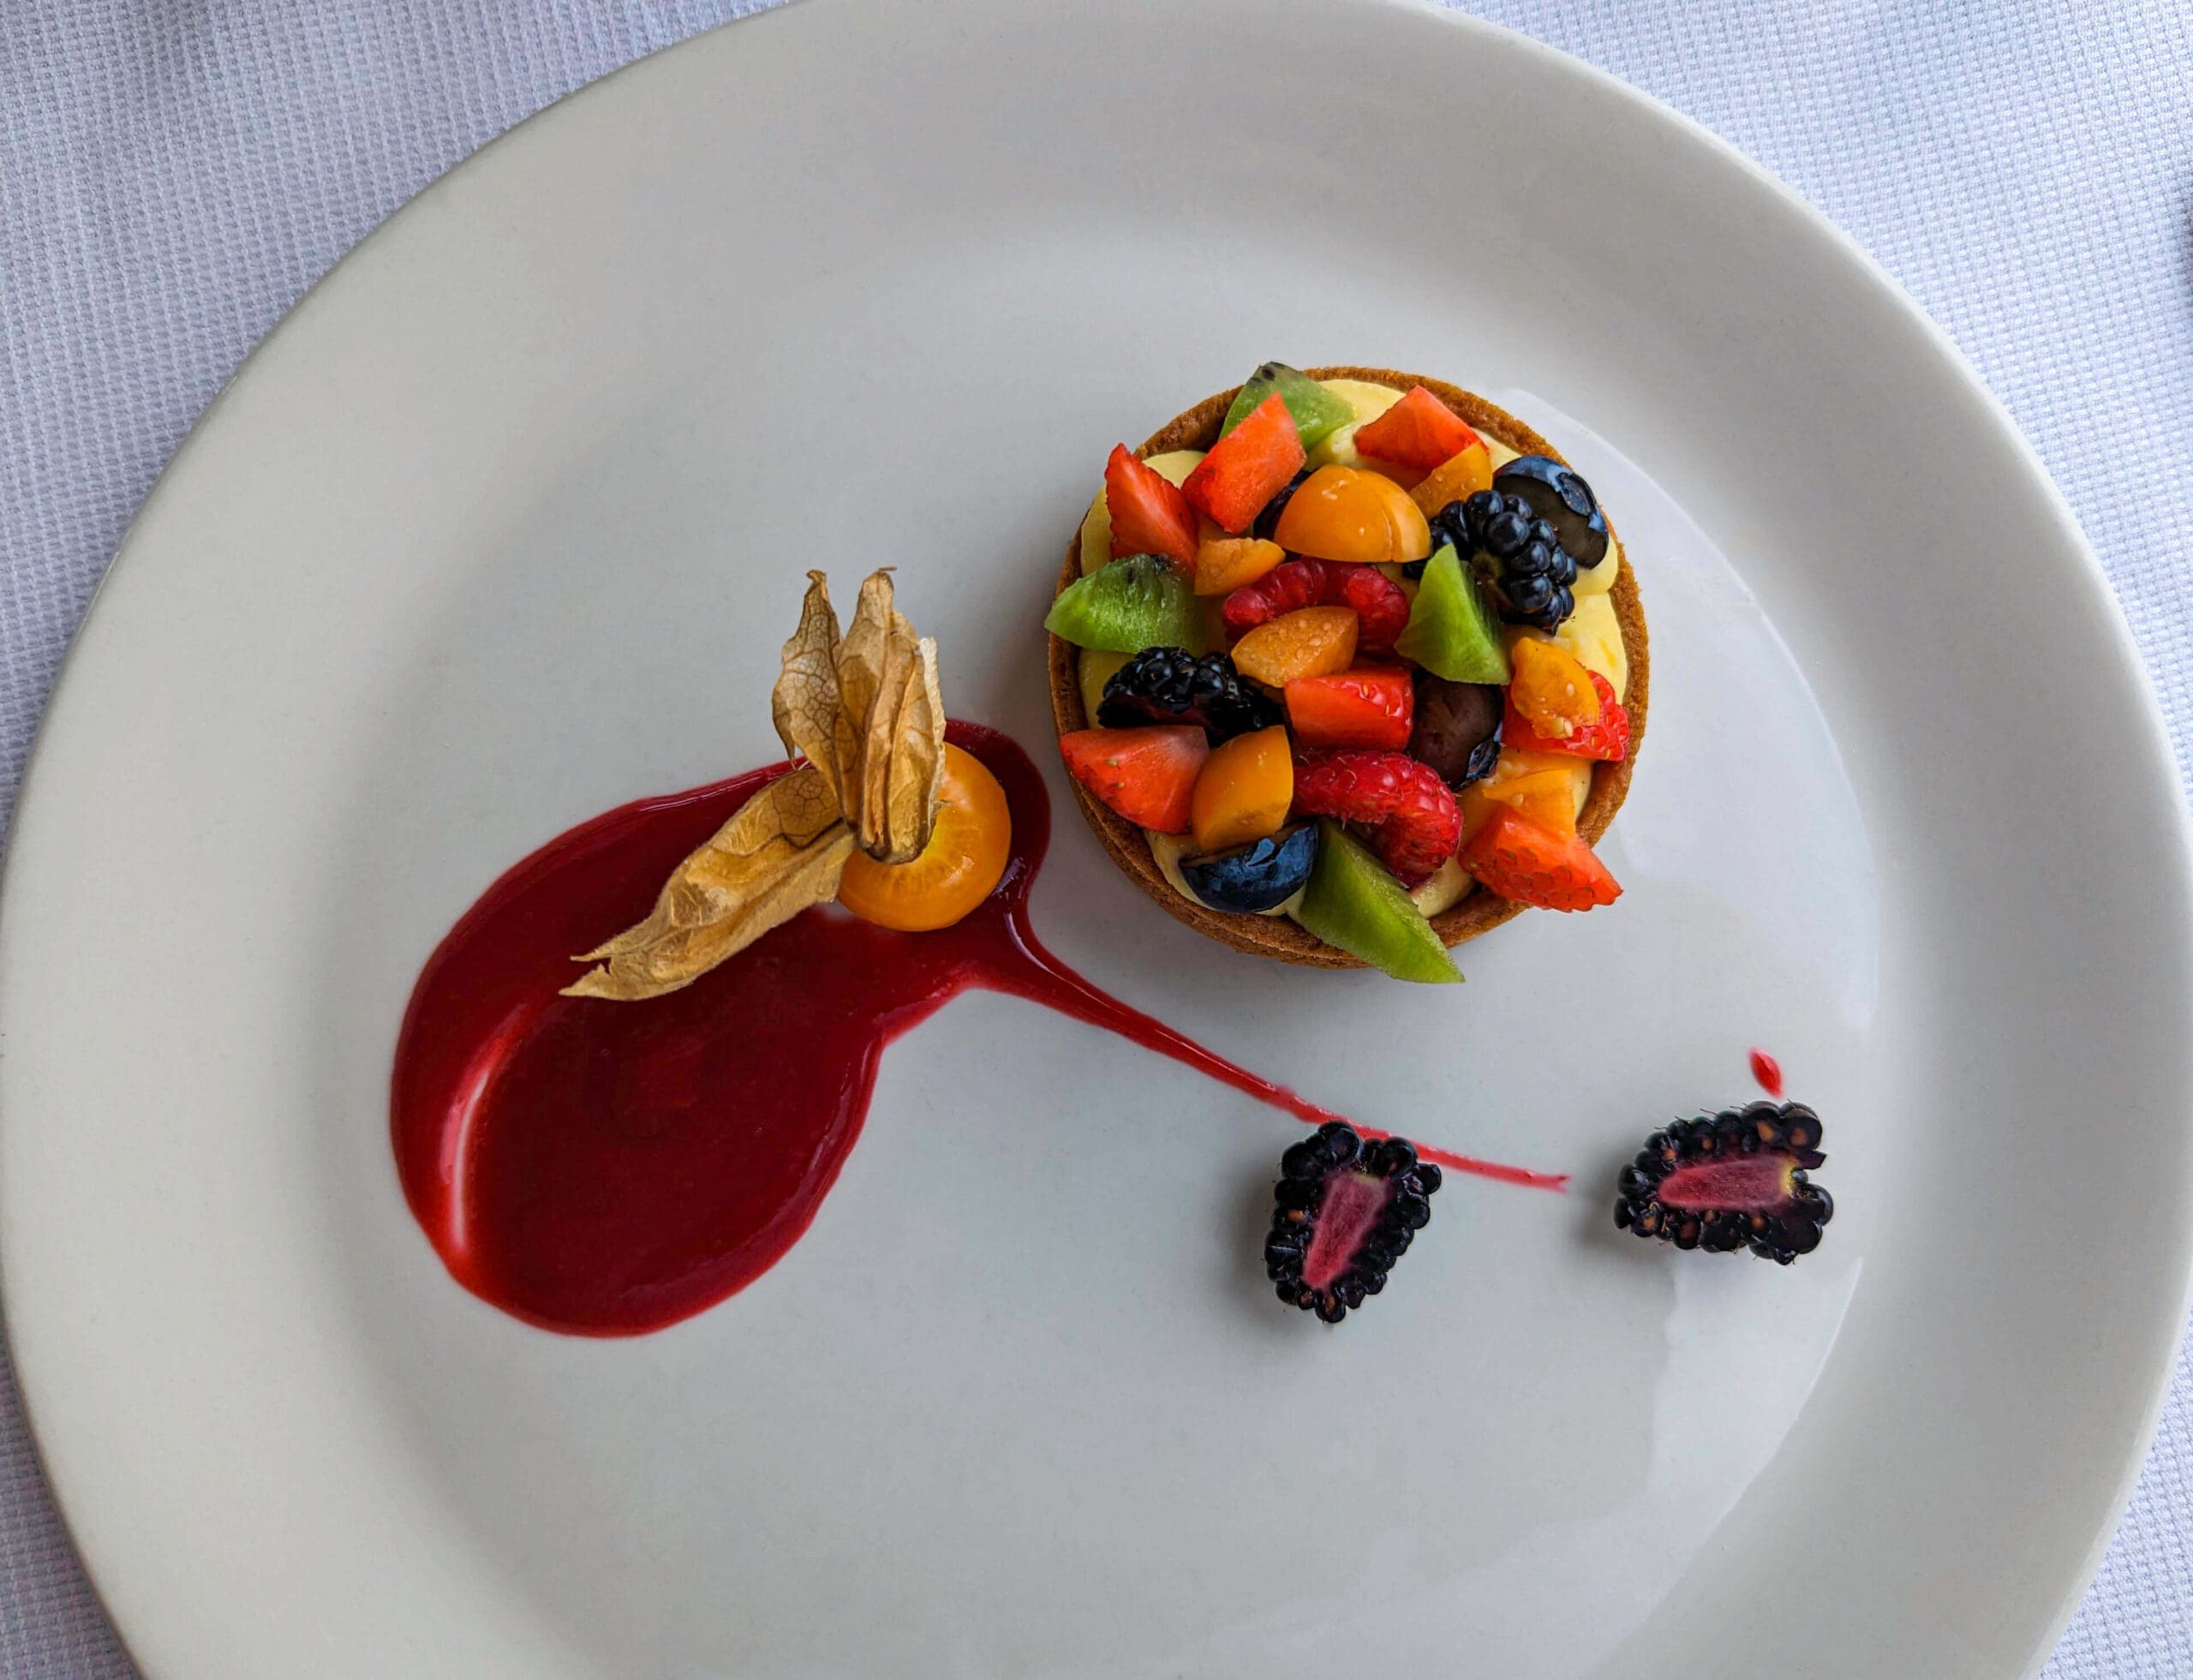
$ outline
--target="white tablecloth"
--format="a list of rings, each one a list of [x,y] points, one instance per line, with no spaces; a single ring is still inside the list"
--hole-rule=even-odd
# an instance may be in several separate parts
[[[768,0],[0,0],[0,822],[4,820],[58,661],[132,512],[193,421],[249,350],[315,278],[431,178],[531,111],[610,69]],[[1781,175],[1876,254],[1957,341],[2036,442],[2104,559],[2150,666],[2184,765],[2193,729],[2193,475],[2177,458],[2193,435],[2193,8],[2184,0],[1472,0],[1472,8],[1604,66],[1700,119]],[[2193,1676],[2193,1361],[2182,1357],[2172,1406],[2115,1545],[2047,1672],[2052,1680]],[[72,1555],[27,1442],[11,1378],[0,1371],[0,1675],[108,1677],[133,1671]]]

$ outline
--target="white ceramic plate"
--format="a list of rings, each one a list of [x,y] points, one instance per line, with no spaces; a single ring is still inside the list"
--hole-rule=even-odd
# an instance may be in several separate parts
[[[66,671],[17,821],[0,950],[6,1306],[38,1437],[92,1572],[147,1669],[167,1676],[1237,1676],[1244,1673],[2008,1677],[2035,1666],[2096,1556],[2145,1442],[2184,1305],[2189,1220],[2187,850],[2163,737],[2101,578],[2033,457],[1944,342],[1864,260],[1767,179],[1666,111],[1550,51],[1459,18],[1371,0],[814,0],[667,53],[563,105],[433,188],[343,265],[251,362],[151,498]],[[866,1135],[808,1240],[745,1294],[657,1336],[598,1343],[528,1330],[451,1282],[403,1205],[385,1133],[392,1037],[421,960],[500,869],[579,818],[774,756],[762,699],[804,567],[896,564],[916,621],[942,639],[951,705],[1042,745],[1047,724],[1036,618],[1104,451],[1270,356],[1419,367],[1483,389],[1539,422],[1593,475],[1629,539],[1654,628],[1652,738],[1607,853],[1630,892],[1611,912],[1527,920],[1467,950],[1461,993],[1248,965],[1159,916],[1064,813],[1037,921],[1094,978],[1306,1092],[1433,1140],[1580,1174],[1569,1200],[1458,1181],[1384,1299],[1332,1333],[1269,1299],[1256,1253],[1283,1120],[1119,1043],[1004,998],[969,997],[890,1052]],[[1638,1245],[1609,1223],[1613,1171],[1656,1120],[1746,1097],[1754,1043],[1825,1114],[1838,1216],[1821,1251],[1792,1270]]]

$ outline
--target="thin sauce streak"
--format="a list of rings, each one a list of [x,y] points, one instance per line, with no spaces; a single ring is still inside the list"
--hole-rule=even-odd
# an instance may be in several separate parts
[[[713,786],[622,807],[571,830],[509,871],[459,920],[421,972],[400,1035],[392,1084],[391,1127],[399,1174],[412,1210],[454,1277],[482,1298],[531,1323],[565,1332],[608,1336],[649,1332],[698,1312],[755,1281],[804,1234],[860,1133],[884,1046],[970,987],[1019,995],[1131,1039],[1312,1125],[1345,1118],[1230,1061],[1095,986],[1049,952],[1030,926],[1027,896],[1048,845],[1050,813],[1039,774],[1015,744],[990,730],[954,722],[949,736],[999,775],[1013,813],[1013,856],[993,896],[953,929],[906,936],[822,910],[807,911],[684,990],[637,1006],[561,997],[577,952],[644,915],[669,870],[785,765],[774,765]],[[1562,1190],[1567,1178],[1423,1146],[1422,1157],[1454,1170],[1532,1187]]]

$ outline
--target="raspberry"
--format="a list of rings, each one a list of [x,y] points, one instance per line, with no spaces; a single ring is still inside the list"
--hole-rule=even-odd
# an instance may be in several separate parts
[[[1299,813],[1328,816],[1375,828],[1373,845],[1383,864],[1407,887],[1413,888],[1435,872],[1455,850],[1461,822],[1455,795],[1434,770],[1399,751],[1346,750],[1307,755],[1297,764],[1294,806]]]
[[[1328,571],[1340,573],[1337,598],[1328,591],[1327,601],[1350,607],[1359,614],[1359,650],[1377,653],[1389,650],[1408,622],[1411,608],[1408,596],[1389,577],[1371,565],[1328,565]]]
[[[1226,598],[1222,613],[1228,635],[1236,637],[1281,614],[1311,606],[1342,605],[1358,614],[1358,650],[1373,653],[1388,652],[1407,623],[1411,607],[1407,595],[1392,580],[1372,567],[1305,558],[1288,560],[1261,578],[1234,590]]]

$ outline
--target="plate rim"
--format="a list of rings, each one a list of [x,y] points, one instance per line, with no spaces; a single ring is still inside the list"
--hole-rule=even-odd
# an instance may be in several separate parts
[[[1695,118],[1599,66],[1511,27],[1430,0],[1347,0],[1362,9],[1429,18],[1589,86],[1599,95],[1650,119],[1672,146],[1689,144],[1773,200],[1818,247],[1822,263],[1847,265],[1849,279],[1890,307],[1925,344],[1933,364],[1975,409],[2052,517],[2052,541],[2074,558],[2070,571],[2105,625],[2118,679],[2130,686],[2146,769],[2171,790],[2170,846],[2185,900],[2193,903],[2193,814],[2151,674],[2102,562],[2029,437],[1949,335],[1867,248],[1772,171]],[[148,564],[139,552],[243,384],[323,308],[329,284],[397,229],[431,210],[455,177],[549,123],[570,123],[669,57],[735,27],[779,28],[783,19],[822,8],[822,0],[778,0],[778,3],[713,24],[570,90],[456,160],[370,228],[306,287],[244,356],[189,426],[128,520],[86,605],[53,678],[13,798],[0,870],[0,1047],[8,1042],[16,940],[9,906],[27,892],[18,840],[47,780],[56,720],[82,680],[86,639],[124,566]],[[0,1057],[0,1313],[32,1452],[71,1549],[119,1644],[147,1671],[152,1639],[116,1613],[111,1586],[120,1569],[105,1541],[87,1534],[55,1469],[50,1440],[63,1431],[62,1396],[47,1391],[37,1364],[21,1358],[20,1325],[37,1315],[17,1282],[16,1223],[5,1216],[16,1196],[5,1143],[25,1121],[14,1091],[21,1055]],[[2180,1264],[2175,1311],[2147,1327],[2148,1378],[2135,1448],[2124,1456],[2097,1528],[2075,1571],[2065,1576],[2045,1630],[2022,1671],[2032,1680],[2057,1647],[2112,1543],[2152,1450],[2193,1307],[2193,1244]],[[857,6],[924,15],[930,27],[941,27],[940,0],[828,0],[834,12]],[[2193,920],[2177,928],[2178,948],[2193,958]],[[2193,1212],[2193,1175],[2178,1189],[2181,1208]],[[1101,0],[1073,0],[1078,9],[1102,9]],[[950,0],[975,8],[985,0]]]

